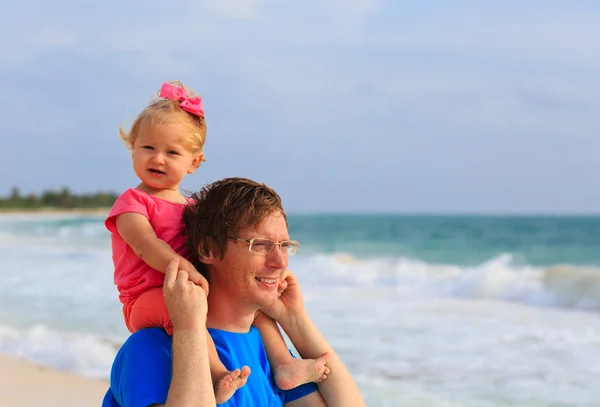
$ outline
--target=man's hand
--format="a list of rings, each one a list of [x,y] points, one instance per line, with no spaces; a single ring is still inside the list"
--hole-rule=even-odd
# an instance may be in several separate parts
[[[191,330],[204,328],[208,309],[207,303],[206,292],[201,286],[196,284],[190,280],[188,272],[179,268],[180,262],[177,258],[168,263],[165,275],[165,279],[163,287],[163,292],[166,305],[174,330]]]
[[[184,259],[180,259],[180,264],[179,268],[188,272],[189,279],[197,285],[201,286],[208,295],[209,292],[209,286],[208,282],[204,276],[194,267],[192,263]]]

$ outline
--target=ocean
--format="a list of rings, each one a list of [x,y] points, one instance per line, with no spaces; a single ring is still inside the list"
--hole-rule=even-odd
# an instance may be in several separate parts
[[[370,407],[490,407],[519,406],[536,407],[599,406],[600,389],[597,385],[600,360],[600,217],[329,215],[289,215],[290,235],[301,242],[299,253],[290,259],[290,267],[300,279],[309,313],[355,377]],[[100,215],[53,214],[19,215],[0,215],[0,351],[88,377],[107,378],[116,352],[127,336],[113,279],[109,237]]]

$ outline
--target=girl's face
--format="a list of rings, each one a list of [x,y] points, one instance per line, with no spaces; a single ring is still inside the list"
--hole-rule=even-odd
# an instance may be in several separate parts
[[[167,123],[156,126],[150,126],[143,122],[139,129],[139,133],[133,146],[132,155],[134,171],[145,186],[155,190],[163,190],[167,189],[177,191],[179,186],[185,175],[193,173],[202,161],[204,154],[200,151],[191,151],[182,138],[180,125]]]

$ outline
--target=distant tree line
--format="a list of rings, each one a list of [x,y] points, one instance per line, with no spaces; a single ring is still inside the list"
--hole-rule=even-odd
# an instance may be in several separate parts
[[[98,192],[91,194],[78,194],[72,193],[66,186],[59,190],[46,190],[39,194],[34,194],[22,195],[18,187],[13,187],[9,197],[0,197],[0,209],[39,209],[48,208],[69,209],[102,208],[111,207],[118,197],[115,193],[109,192]]]

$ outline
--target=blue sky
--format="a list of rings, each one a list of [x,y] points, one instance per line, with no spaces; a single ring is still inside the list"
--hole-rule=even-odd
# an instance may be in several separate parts
[[[118,125],[129,123],[165,80],[179,79],[203,95],[209,130],[205,150],[207,162],[182,184],[189,189],[226,176],[244,176],[268,183],[279,191],[289,212],[394,212],[579,213],[600,212],[600,5],[592,1],[496,1],[425,1],[309,0],[299,3],[262,0],[159,1],[93,2],[25,0],[3,6],[4,24],[0,25],[1,126],[0,194],[7,195],[14,184],[26,193],[67,185],[74,191],[121,190],[137,184],[128,154],[117,135]]]

